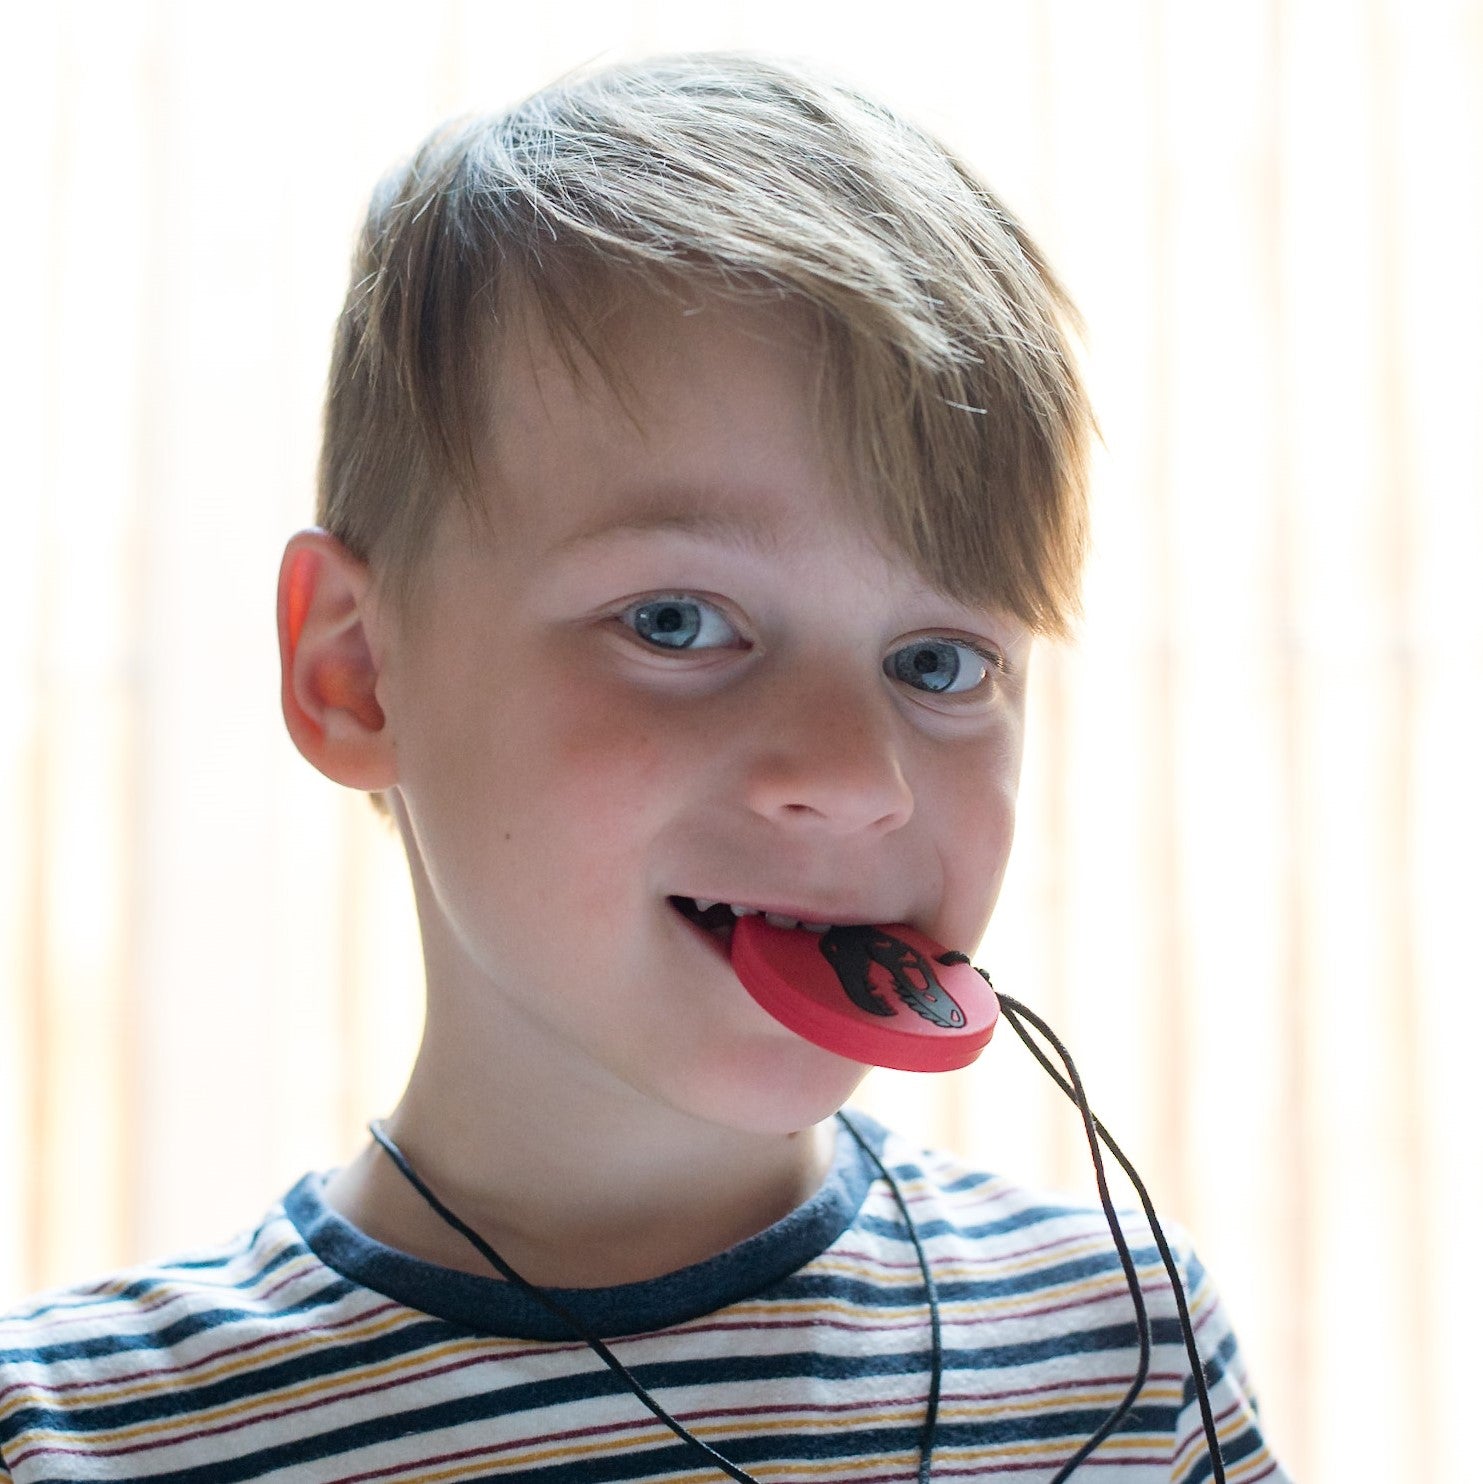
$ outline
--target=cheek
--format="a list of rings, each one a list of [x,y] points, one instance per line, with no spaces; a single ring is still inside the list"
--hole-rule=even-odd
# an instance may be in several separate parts
[[[646,890],[650,847],[666,821],[696,789],[698,759],[704,755],[682,727],[676,726],[642,696],[594,685],[556,696],[537,733],[525,739],[530,752],[540,758],[540,772],[548,790],[545,806],[536,812],[542,820],[542,850],[560,849],[592,900],[587,904],[593,911],[612,910],[615,888],[625,882]]]
[[[557,700],[543,734],[530,742],[543,758],[542,766],[572,805],[593,821],[606,820],[614,827],[641,819],[649,807],[683,774],[683,767],[673,738],[659,719],[627,697],[587,693]]]
[[[966,772],[950,791],[941,820],[942,863],[945,876],[945,900],[949,904],[948,923],[958,946],[970,952],[987,925],[1002,884],[1014,835],[1018,773],[1017,760],[999,756],[989,768],[981,765]]]

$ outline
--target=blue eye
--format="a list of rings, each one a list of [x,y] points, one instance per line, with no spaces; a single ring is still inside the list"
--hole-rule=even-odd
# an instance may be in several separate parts
[[[964,694],[978,689],[997,666],[992,657],[963,642],[934,638],[905,645],[887,657],[884,668],[891,677],[920,690],[940,694]]]
[[[654,647],[674,650],[724,647],[740,638],[735,629],[714,606],[696,599],[680,596],[665,596],[638,604],[624,611],[619,618],[640,637]]]

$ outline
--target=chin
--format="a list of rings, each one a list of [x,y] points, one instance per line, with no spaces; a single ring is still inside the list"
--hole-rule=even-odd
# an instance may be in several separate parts
[[[790,1036],[697,1070],[698,1075],[671,1083],[664,1091],[664,1100],[678,1112],[740,1133],[764,1136],[786,1136],[814,1126],[833,1116],[849,1099],[870,1069]]]

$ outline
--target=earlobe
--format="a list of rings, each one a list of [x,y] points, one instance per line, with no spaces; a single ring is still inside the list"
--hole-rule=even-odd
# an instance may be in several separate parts
[[[329,778],[354,789],[381,791],[396,783],[395,751],[376,691],[380,673],[370,631],[370,570],[336,538],[322,529],[297,532],[287,545],[280,571],[278,593],[278,627],[282,680],[282,706],[289,734],[304,757]]]

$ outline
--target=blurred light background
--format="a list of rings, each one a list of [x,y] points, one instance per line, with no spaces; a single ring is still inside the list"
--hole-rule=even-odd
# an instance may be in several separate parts
[[[395,1099],[419,1029],[418,954],[398,851],[362,800],[337,793],[294,754],[278,718],[272,591],[283,538],[310,518],[320,390],[353,233],[373,179],[445,115],[508,102],[576,65],[663,50],[742,45],[822,59],[963,147],[1046,246],[1087,316],[1089,372],[1104,429],[1086,617],[1080,642],[1038,658],[1017,859],[982,957],[1002,987],[1041,1009],[1077,1052],[1094,1100],[1172,1217],[1194,1232],[1241,1328],[1276,1446],[1304,1484],[1471,1478],[1483,1168],[1477,1121],[1483,742],[1483,11],[1477,0],[980,0],[871,8],[803,0],[571,0],[552,8],[451,0],[261,0],[252,7],[160,2],[12,6],[0,74],[4,144],[3,575],[0,591],[0,1149],[0,1300],[229,1234],[309,1168],[341,1161]],[[945,1081],[878,1075],[861,1101],[902,1128],[1030,1181],[1089,1189],[1075,1118],[1006,1032],[976,1068]]]

